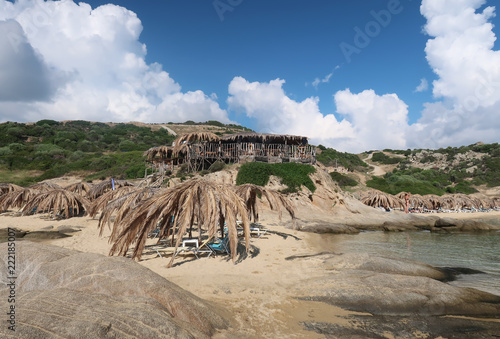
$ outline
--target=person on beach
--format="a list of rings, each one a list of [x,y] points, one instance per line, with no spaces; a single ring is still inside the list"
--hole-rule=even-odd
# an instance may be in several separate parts
[[[409,193],[405,193],[405,213],[409,213],[409,204],[410,206],[409,201],[410,195]]]

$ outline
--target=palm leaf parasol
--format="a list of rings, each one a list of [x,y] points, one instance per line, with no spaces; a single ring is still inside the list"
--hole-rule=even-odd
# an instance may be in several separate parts
[[[80,212],[88,210],[90,203],[86,198],[72,192],[62,189],[58,189],[39,193],[32,197],[24,207],[22,211],[25,214],[30,215],[36,213],[46,213],[44,212],[52,213],[54,216],[58,214],[64,215],[66,219],[80,214]]]
[[[121,219],[121,228],[110,251],[110,255],[116,254],[125,255],[131,245],[135,243],[135,247],[132,256],[134,258],[140,258],[143,251],[148,234],[159,225],[161,234],[168,234],[169,229],[172,228],[172,241],[177,249],[181,243],[183,235],[197,223],[200,234],[203,228],[209,237],[215,236],[219,229],[224,233],[224,227],[227,227],[230,248],[233,261],[235,260],[237,251],[237,231],[236,222],[238,218],[242,220],[246,245],[248,250],[249,238],[250,234],[248,214],[244,202],[230,187],[213,183],[203,179],[193,179],[168,189],[144,201]],[[169,267],[173,264],[174,256],[167,266]],[[174,216],[174,224],[169,222]],[[118,227],[115,222],[114,227]]]

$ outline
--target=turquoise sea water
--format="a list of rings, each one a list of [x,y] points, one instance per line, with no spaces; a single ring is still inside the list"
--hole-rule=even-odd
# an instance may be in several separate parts
[[[404,258],[423,262],[438,267],[465,267],[485,272],[485,274],[461,275],[449,284],[465,287],[471,287],[498,295],[500,295],[500,232],[495,232],[468,234],[439,234],[427,232],[363,232],[357,235],[323,235],[323,247],[334,252],[364,252],[397,258]]]

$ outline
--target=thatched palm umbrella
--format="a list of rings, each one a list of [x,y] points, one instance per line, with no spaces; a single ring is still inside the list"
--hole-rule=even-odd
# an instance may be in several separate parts
[[[279,213],[279,217],[281,221],[282,214],[281,205],[286,209],[294,221],[295,217],[295,209],[286,197],[281,193],[263,188],[263,187],[252,184],[242,184],[244,185],[237,186],[235,191],[245,202],[247,209],[248,214],[253,216],[254,222],[258,221],[259,216],[258,212],[257,195],[264,196],[268,202],[272,210],[277,209]]]
[[[45,192],[58,189],[62,189],[62,187],[56,184],[48,182],[41,182],[32,185],[28,187],[29,189],[34,190],[40,192]]]
[[[120,197],[128,194],[139,189],[135,186],[121,186],[114,190],[110,190],[97,197],[96,199],[92,201],[91,205],[88,211],[88,215],[93,218],[100,212],[112,201]]]
[[[432,209],[433,207],[432,203],[429,201],[423,196],[419,194],[412,194],[409,198],[409,202],[411,207],[416,208],[424,207],[428,209]]]
[[[57,189],[51,191],[39,193],[32,197],[24,207],[22,211],[25,214],[30,215],[36,213],[44,213],[46,212],[54,214],[52,215],[63,214],[67,218],[80,214],[80,212],[88,210],[90,203],[86,198],[72,192],[62,189]]]
[[[18,190],[23,190],[23,187],[10,183],[0,183],[0,196],[7,193]]]
[[[227,227],[230,248],[233,261],[235,260],[237,251],[237,233],[236,222],[238,218],[242,220],[247,248],[250,234],[248,214],[243,200],[229,187],[201,179],[193,179],[168,189],[144,201],[121,219],[121,230],[117,236],[111,249],[110,255],[116,254],[125,255],[131,245],[135,242],[135,246],[132,256],[134,258],[140,258],[143,251],[148,234],[159,225],[161,234],[168,234],[169,229],[172,228],[172,239],[176,248],[181,244],[183,235],[197,222],[201,234],[201,229],[205,229],[209,238],[215,236],[219,229],[224,233],[224,227]],[[168,265],[169,268],[173,263],[174,255]],[[174,224],[169,223],[174,216]]]
[[[491,199],[493,204],[493,208],[497,208],[500,207],[500,197],[494,197],[492,198]]]
[[[112,189],[113,183],[114,181],[114,185],[115,189],[125,186],[135,186],[134,184],[128,181],[122,180],[114,180],[112,183],[112,180],[106,180],[102,182],[93,186],[89,192],[88,191],[88,196],[90,200],[94,200],[105,193],[106,192]]]
[[[375,207],[382,207],[386,209],[404,207],[404,205],[402,201],[396,197],[388,193],[383,192],[378,190],[371,190],[368,194],[361,198],[361,202],[368,206]]]
[[[160,193],[163,189],[159,188],[150,188],[150,187],[139,189],[135,189],[131,190],[129,186],[118,190],[123,193],[106,203],[102,197],[114,191],[109,192],[99,198],[92,206],[91,211],[95,213],[95,210],[101,210],[102,212],[99,221],[98,226],[101,236],[104,229],[104,225],[107,224],[111,227],[111,218],[114,213],[116,216],[109,241],[112,242],[115,240],[117,235],[121,232],[122,226],[121,220],[127,215],[143,201],[150,198],[156,194]]]
[[[434,210],[438,210],[441,206],[441,197],[437,195],[433,194],[427,194],[429,195],[424,195],[423,198],[426,202],[426,206],[428,206],[428,208]]]
[[[64,189],[83,196],[87,195],[90,191],[92,187],[92,185],[86,182],[78,182],[80,183],[75,183],[64,187]]]
[[[33,197],[37,194],[41,192],[39,190],[31,188],[25,188],[20,190],[16,190],[3,194],[0,198],[0,210],[5,211],[10,208],[21,208]]]

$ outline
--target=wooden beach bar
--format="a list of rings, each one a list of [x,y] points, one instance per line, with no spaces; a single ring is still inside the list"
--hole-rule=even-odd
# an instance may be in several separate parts
[[[217,161],[228,163],[260,162],[277,163],[294,162],[312,164],[316,163],[316,148],[308,144],[308,137],[290,135],[267,134],[251,132],[242,132],[221,137],[210,133],[194,133],[188,136],[182,136],[175,140],[172,146],[162,146],[149,149],[144,153],[151,168],[155,171],[173,170],[176,166],[187,163],[189,171],[197,171],[208,168]]]

